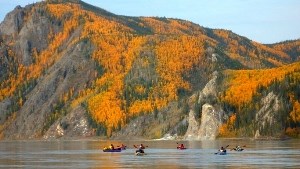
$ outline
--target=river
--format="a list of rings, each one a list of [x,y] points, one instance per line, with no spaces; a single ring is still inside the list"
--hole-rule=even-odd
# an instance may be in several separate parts
[[[222,139],[213,141],[185,141],[181,142],[177,141],[157,141],[153,140],[149,141],[133,141],[127,140],[122,142],[118,141],[82,140],[66,140],[44,141],[0,141],[0,168],[69,168],[156,168],[163,169],[168,168],[172,169],[191,168],[300,168],[300,140],[270,141],[262,141],[246,139],[245,140],[233,139]],[[103,152],[102,148],[111,144],[118,145],[122,143],[128,146],[127,150],[117,153],[111,153]],[[145,150],[147,155],[139,156],[134,155],[135,150],[132,145],[141,143],[148,146]],[[227,155],[215,155],[219,147],[229,145],[227,151]],[[245,146],[245,150],[241,152],[231,151],[229,149],[237,145]],[[176,150],[177,143],[182,143],[189,149],[183,150]]]

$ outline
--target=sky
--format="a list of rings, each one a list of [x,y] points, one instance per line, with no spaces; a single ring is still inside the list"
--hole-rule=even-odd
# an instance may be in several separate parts
[[[255,41],[266,44],[274,43],[287,40],[300,39],[300,0],[82,0],[85,2],[104,9],[108,11],[119,15],[134,16],[149,16],[175,18],[191,21],[204,27],[226,29]],[[6,14],[18,5],[24,6],[40,0],[11,0],[7,1],[1,0],[0,5],[0,21],[2,22]]]

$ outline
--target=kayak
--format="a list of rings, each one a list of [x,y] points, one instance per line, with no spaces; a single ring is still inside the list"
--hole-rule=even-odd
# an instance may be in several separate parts
[[[188,149],[184,147],[184,148],[177,147],[178,150],[183,150]]]
[[[233,150],[238,151],[243,151],[245,149],[241,149],[233,148]]]
[[[126,147],[117,147],[119,148],[115,148],[117,149],[126,150]]]
[[[137,156],[141,156],[146,155],[146,153],[136,152],[135,155]]]
[[[226,155],[228,153],[224,152],[219,152],[215,153],[215,155]]]
[[[114,150],[110,149],[104,149],[103,152],[121,152],[121,149],[112,149]]]
[[[121,148],[117,148],[119,149],[103,149],[103,152],[121,152],[122,151]]]

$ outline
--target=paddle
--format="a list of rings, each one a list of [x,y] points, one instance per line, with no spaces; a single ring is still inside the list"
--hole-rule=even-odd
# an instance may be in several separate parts
[[[132,146],[135,148],[140,148],[138,146],[134,145]],[[143,147],[147,147],[149,146],[145,146]]]
[[[119,144],[117,147],[123,150],[124,150],[128,147],[127,146],[123,144],[120,146]]]

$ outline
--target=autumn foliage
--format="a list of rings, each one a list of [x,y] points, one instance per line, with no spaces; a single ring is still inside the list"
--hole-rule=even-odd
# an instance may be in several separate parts
[[[10,72],[5,80],[1,81],[0,88],[0,101],[15,95],[21,95],[15,100],[19,108],[24,104],[25,98],[21,86],[33,86],[39,78],[65,54],[64,48],[72,47],[81,42],[90,42],[92,51],[90,57],[95,63],[97,70],[93,75],[96,79],[82,90],[77,92],[72,89],[61,95],[59,102],[63,104],[69,104],[71,109],[83,104],[93,120],[105,127],[107,136],[111,135],[113,131],[122,128],[130,119],[145,113],[152,113],[165,107],[171,102],[180,100],[182,93],[186,94],[193,91],[192,79],[202,76],[194,71],[201,70],[211,73],[211,53],[207,52],[208,47],[214,49],[221,57],[225,56],[240,63],[245,67],[258,68],[263,68],[275,66],[283,66],[279,68],[252,70],[226,70],[224,74],[226,81],[224,85],[226,89],[221,96],[220,100],[237,107],[249,102],[256,93],[259,86],[268,87],[275,79],[280,81],[287,74],[300,67],[299,63],[283,67],[285,60],[290,60],[289,55],[283,52],[283,46],[277,45],[274,49],[236,35],[229,31],[215,29],[209,30],[187,21],[165,18],[143,17],[138,18],[128,17],[126,21],[120,16],[113,15],[108,12],[93,12],[76,0],[72,3],[62,0],[49,0],[32,7],[32,11],[42,8],[45,15],[55,22],[59,23],[59,28],[50,27],[49,33],[47,37],[48,47],[41,51],[33,47],[30,52],[34,60],[32,64],[25,66],[19,63],[16,67],[15,72]],[[220,128],[221,135],[230,135],[234,130],[234,123],[236,119],[236,113],[229,118],[229,121]],[[300,121],[299,117],[300,103],[296,98],[291,98],[293,103],[293,109],[290,115],[294,121]],[[12,42],[6,45],[8,57],[17,62],[17,57],[13,50],[15,44]],[[59,118],[59,111],[67,111],[63,108],[55,110],[49,118],[53,121]],[[206,79],[201,79],[200,83],[204,83]],[[30,19],[31,15],[27,15],[26,20]],[[221,68],[229,68],[225,66]]]
[[[260,86],[268,87],[274,80],[278,80],[278,81],[282,80],[285,76],[287,74],[294,71],[299,68],[300,64],[298,63],[297,63],[277,68],[270,69],[248,70],[227,70],[223,73],[225,73],[225,77],[229,80],[225,82],[225,86],[227,86],[227,89],[221,99],[235,106],[238,107],[242,105],[251,101],[253,95],[257,93],[257,88]]]
[[[236,120],[236,114],[232,114],[234,115],[231,115],[228,121],[220,126],[219,131],[219,136],[222,137],[234,137],[236,136],[235,127],[234,125]]]
[[[233,118],[231,117],[220,129],[220,136],[226,137],[229,136],[232,131],[231,125],[229,124],[233,124],[234,128],[244,127],[245,123],[243,121],[251,119],[252,121],[256,114],[262,106],[259,100],[253,101],[256,99],[262,97],[262,91],[273,90],[281,99],[288,98],[284,101],[285,107],[281,113],[286,113],[289,117],[282,117],[279,121],[286,124],[287,129],[286,131],[288,135],[294,135],[291,133],[298,131],[297,129],[299,125],[300,119],[300,109],[299,98],[300,88],[297,86],[300,81],[299,71],[300,63],[299,62],[292,64],[288,65],[277,68],[270,69],[254,70],[227,70],[223,73],[225,78],[223,81],[226,88],[221,97],[221,101],[234,107],[236,109],[232,110],[240,117],[239,121],[232,123]],[[253,130],[248,132],[253,134]],[[289,103],[292,106],[289,109]],[[253,126],[247,128],[252,128]],[[242,130],[246,130],[245,128]]]
[[[205,40],[200,37],[195,37],[184,35],[177,37],[167,38],[166,40],[158,38],[156,40],[146,36],[136,36],[134,30],[113,20],[109,20],[103,16],[99,16],[94,13],[80,9],[80,5],[76,4],[47,4],[47,8],[53,16],[58,19],[62,19],[71,14],[65,24],[63,32],[71,32],[77,29],[79,17],[85,23],[80,26],[82,30],[79,39],[87,39],[91,40],[96,49],[91,56],[104,69],[104,74],[97,74],[97,79],[93,87],[81,92],[76,100],[73,101],[72,106],[74,107],[84,101],[87,101],[87,107],[92,117],[99,123],[103,124],[107,129],[107,135],[110,135],[112,131],[121,127],[125,124],[127,120],[142,113],[152,112],[165,106],[170,102],[178,99],[177,89],[181,88],[185,90],[190,90],[190,85],[186,81],[182,79],[182,74],[189,70],[194,66],[201,61],[204,50],[203,41]],[[143,84],[135,84],[131,90],[125,83],[125,79],[132,69],[133,63],[140,54],[141,50],[146,46],[150,40],[156,45],[148,46],[153,49],[153,53],[148,55],[155,55],[157,60],[157,65],[154,69],[159,76],[155,83],[151,82],[152,87],[148,87]],[[143,19],[145,25],[152,25],[154,33],[167,34],[173,34],[182,33],[177,30],[188,30],[189,24],[184,25],[178,21],[170,20],[171,24],[167,24],[161,21],[150,18]],[[124,91],[129,90],[138,95],[148,95],[145,97],[137,99],[133,94],[124,97]],[[150,68],[149,61],[146,59],[141,64],[142,67]],[[62,41],[69,35],[59,35],[54,36]],[[57,42],[54,44],[61,44]]]

